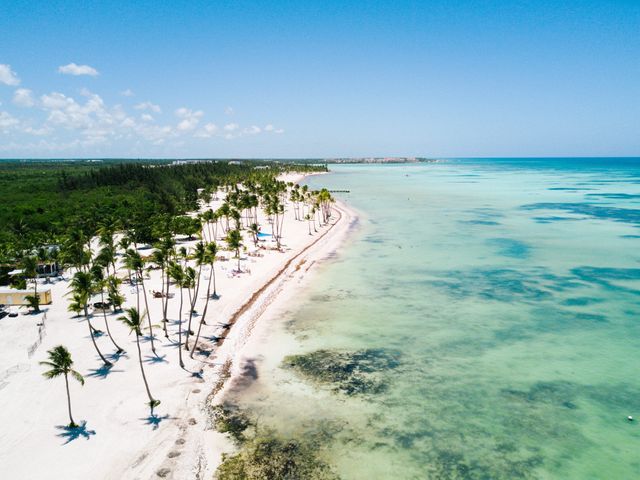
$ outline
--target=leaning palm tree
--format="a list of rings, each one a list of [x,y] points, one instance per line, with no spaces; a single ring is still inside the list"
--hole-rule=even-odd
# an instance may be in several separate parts
[[[140,344],[140,338],[142,335],[142,321],[143,319],[136,308],[125,309],[127,314],[117,319],[130,328],[130,330],[136,334],[136,341],[139,359],[139,363],[145,388],[149,399],[148,404],[151,410],[151,414],[153,414],[153,409],[161,403],[160,400],[154,399],[150,391],[144,370]]]
[[[95,340],[94,333],[94,328],[91,323],[89,316],[88,307],[92,294],[93,296],[94,288],[93,279],[90,273],[81,271],[77,271],[74,276],[71,282],[71,292],[75,301],[79,302],[81,304],[84,311],[86,321],[89,327],[91,340],[98,354],[106,366],[110,366],[113,364],[107,360],[101,352]]]
[[[179,339],[178,343],[179,361],[180,367],[184,369],[184,363],[182,357],[182,319],[183,297],[183,288],[185,285],[187,279],[184,270],[180,264],[174,262],[169,267],[169,275],[174,281],[177,287],[180,291],[180,300],[178,320],[178,333]]]
[[[84,385],[84,379],[82,375],[72,368],[73,361],[69,352],[64,346],[60,345],[47,352],[50,360],[39,363],[52,368],[42,374],[47,378],[51,379],[64,374],[66,388],[69,419],[70,419],[69,428],[75,428],[78,426],[73,419],[72,415],[68,375],[70,375],[78,381],[82,385]]]
[[[211,298],[217,299],[218,295],[215,291],[215,274],[214,265],[217,253],[217,246],[215,242],[209,242],[206,247],[205,258],[210,267],[210,275],[207,290],[205,306],[203,312],[199,325],[194,345],[189,356],[192,358],[196,349],[202,327],[205,323],[209,302]],[[214,289],[213,297],[210,295],[212,278],[213,279]]]
[[[200,286],[202,267],[206,262],[206,246],[204,242],[200,241],[195,246],[192,257],[195,260],[198,267],[197,276],[194,295],[190,302],[190,306],[189,317],[185,342],[185,350],[189,350],[188,341],[189,336],[192,335],[191,324],[199,292]]]
[[[151,342],[151,348],[153,353],[157,356],[154,340],[153,330],[149,311],[149,307],[147,295],[144,282],[144,261],[139,253],[136,250],[128,249],[125,255],[125,265],[136,272],[136,281],[137,305],[139,310],[139,293],[138,278],[140,284],[142,287],[146,311],[146,315],[148,320],[149,335]]]
[[[94,264],[91,269],[91,274],[93,277],[95,288],[99,291],[101,299],[103,315],[105,326],[109,337],[111,341],[116,348],[118,354],[125,352],[115,341],[111,332],[110,331],[109,323],[107,319],[105,300],[104,294],[105,288],[107,285],[107,278],[105,278],[103,267],[97,264]]]

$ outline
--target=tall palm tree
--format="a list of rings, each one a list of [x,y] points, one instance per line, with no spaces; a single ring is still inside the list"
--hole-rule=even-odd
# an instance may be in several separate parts
[[[202,327],[205,323],[209,302],[211,298],[211,284],[213,278],[214,290],[213,298],[219,298],[215,290],[215,273],[214,266],[217,253],[217,246],[215,242],[211,242],[206,245],[205,258],[206,262],[210,264],[210,273],[207,290],[205,306],[203,312],[198,328],[196,337],[190,356],[192,359],[196,349]]]
[[[34,293],[33,295],[34,301],[30,303],[33,308],[35,313],[40,312],[37,289],[38,284],[37,281],[38,271],[37,273],[38,262],[37,258],[33,256],[27,256],[23,259],[22,264],[23,268],[25,277],[32,279],[34,283]]]
[[[149,400],[148,404],[153,415],[153,409],[161,403],[160,400],[154,399],[150,391],[144,369],[140,345],[140,338],[142,335],[142,319],[137,309],[135,308],[125,309],[127,314],[117,319],[130,328],[130,330],[136,334],[136,341],[140,367],[144,384]]]
[[[153,353],[157,356],[154,340],[153,329],[149,312],[149,307],[147,294],[144,282],[144,261],[139,253],[133,249],[128,249],[125,255],[125,263],[127,267],[135,271],[141,285],[145,304],[147,320],[148,320],[149,335],[151,342],[151,348]],[[138,279],[136,279],[137,307],[139,312],[139,292]]]
[[[185,271],[180,264],[174,262],[169,266],[170,272],[169,274],[180,291],[180,302],[178,320],[178,331],[179,339],[178,343],[179,361],[180,367],[184,369],[184,363],[182,357],[182,319],[183,297],[183,289],[186,279]]]
[[[98,354],[106,366],[110,366],[113,364],[107,360],[99,349],[94,336],[94,328],[91,323],[88,310],[89,303],[94,291],[94,286],[92,277],[90,273],[81,271],[76,271],[70,285],[74,300],[79,302],[81,304],[84,311],[86,321],[90,331],[90,336],[95,349]]]
[[[69,352],[64,346],[60,345],[48,351],[49,361],[40,362],[40,364],[52,368],[42,374],[49,380],[64,374],[66,388],[69,420],[70,419],[69,428],[75,428],[78,426],[73,419],[72,414],[68,376],[70,375],[82,385],[84,385],[84,378],[80,373],[73,369],[73,361]]]
[[[204,242],[200,241],[195,246],[192,256],[198,266],[197,277],[194,295],[190,303],[189,317],[185,342],[185,350],[189,350],[188,341],[189,336],[192,334],[191,325],[193,315],[199,292],[201,277],[202,266],[206,263],[206,247]]]
[[[91,270],[91,275],[93,276],[93,280],[96,290],[99,291],[101,299],[103,315],[105,326],[109,337],[111,341],[116,348],[118,353],[123,353],[124,351],[115,341],[111,332],[107,318],[105,303],[104,291],[107,284],[107,278],[105,278],[104,271],[102,265],[94,264]]]
[[[192,294],[193,289],[195,288],[196,282],[196,273],[195,269],[188,265],[184,270],[184,277],[183,288],[187,289],[189,301],[188,304],[190,308],[189,311],[189,325],[185,333],[185,346],[188,342],[188,336],[192,333],[190,329],[191,321],[192,316],[194,312],[193,310],[193,306],[195,302],[195,298]],[[186,347],[185,350],[189,350]]]
[[[165,303],[168,301],[168,281],[165,282],[165,273],[168,261],[167,251],[159,244],[152,254],[152,261],[161,268],[161,303],[163,315],[162,323],[163,325],[163,330],[166,338],[169,338],[167,327],[167,323]],[[165,283],[166,283],[166,291],[165,290]]]
[[[230,249],[234,250],[236,254],[238,261],[238,272],[240,272],[240,248],[243,246],[242,241],[242,237],[241,232],[237,229],[228,231],[226,241]]]

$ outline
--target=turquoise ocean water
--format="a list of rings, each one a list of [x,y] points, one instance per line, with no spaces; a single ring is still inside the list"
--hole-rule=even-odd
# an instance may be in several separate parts
[[[257,416],[261,423],[287,436],[320,439],[322,455],[344,479],[629,479],[640,478],[640,159],[454,159],[431,164],[391,166],[334,166],[331,174],[310,179],[310,186],[352,190],[340,196],[361,213],[360,224],[345,248],[321,266],[311,286],[297,299],[264,339],[265,352],[278,348],[279,354],[256,358],[257,380],[231,393],[237,402]],[[373,393],[350,395],[313,382],[282,366],[284,355],[320,350],[343,352],[377,349],[395,354],[399,365],[382,374],[384,389]]]

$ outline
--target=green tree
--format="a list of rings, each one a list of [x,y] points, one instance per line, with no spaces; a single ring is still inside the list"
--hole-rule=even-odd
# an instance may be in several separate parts
[[[73,369],[73,361],[69,352],[64,346],[60,345],[47,352],[50,360],[41,362],[39,364],[52,368],[42,374],[48,379],[51,379],[63,375],[65,379],[67,398],[69,421],[70,419],[69,428],[75,428],[78,426],[75,422],[72,415],[71,402],[68,378],[69,374],[82,385],[84,385],[84,379],[82,375]]]
[[[96,289],[100,294],[102,306],[103,315],[105,326],[109,337],[111,341],[116,348],[118,353],[125,352],[116,342],[112,335],[106,313],[104,292],[108,281],[105,277],[104,271],[102,265],[94,264],[91,270],[91,274],[93,277],[93,281]]]
[[[190,356],[192,359],[200,336],[202,326],[206,324],[206,317],[211,296],[211,285],[213,280],[214,289],[213,298],[217,299],[218,296],[215,290],[215,262],[218,249],[216,242],[211,242],[206,245],[205,254],[205,260],[210,266],[210,274],[207,289],[206,300],[205,305],[199,325],[196,337]]]
[[[183,289],[187,279],[185,273],[185,271],[180,264],[173,262],[169,267],[169,275],[174,281],[176,286],[180,292],[180,299],[178,321],[178,334],[179,338],[178,342],[179,362],[181,368],[185,367],[182,356],[182,323],[183,295]]]
[[[138,285],[141,285],[145,304],[147,320],[148,320],[149,335],[151,342],[151,348],[153,353],[157,356],[155,347],[153,330],[149,310],[148,298],[144,282],[144,265],[145,263],[140,254],[135,249],[128,249],[125,255],[125,264],[129,270],[130,269],[136,272],[136,282],[135,282],[137,298],[137,306],[138,312],[140,307],[139,296],[140,289]]]
[[[237,269],[240,273],[240,249],[243,245],[241,232],[237,229],[228,231],[226,239],[227,244],[229,248],[235,251],[236,256],[238,260],[238,267]]]
[[[86,321],[90,331],[90,336],[95,349],[105,365],[109,366],[113,365],[104,356],[97,345],[94,334],[94,328],[90,320],[88,308],[91,297],[94,292],[94,288],[93,278],[89,272],[77,271],[74,275],[70,285],[74,301],[78,301],[81,304],[84,311]]]
[[[144,369],[140,344],[140,338],[142,335],[142,319],[137,309],[135,308],[126,309],[126,315],[119,317],[118,320],[122,322],[136,335],[136,342],[138,353],[140,369],[145,387],[149,400],[148,404],[151,410],[151,414],[153,414],[153,410],[161,403],[160,400],[154,399],[150,391]]]
[[[32,280],[34,284],[34,288],[33,301],[28,300],[35,313],[40,312],[38,294],[37,290],[38,282],[37,284],[38,271],[37,273],[38,262],[37,258],[32,256],[27,256],[22,260],[22,265],[24,272],[24,276]]]

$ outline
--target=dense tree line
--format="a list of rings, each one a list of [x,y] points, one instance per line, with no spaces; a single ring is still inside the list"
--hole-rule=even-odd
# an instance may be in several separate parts
[[[45,245],[61,243],[61,239],[72,230],[90,237],[103,225],[118,223],[120,228],[136,232],[137,243],[151,243],[157,239],[155,226],[169,221],[198,207],[198,189],[214,190],[220,186],[264,179],[288,170],[309,171],[325,170],[323,166],[289,163],[206,161],[172,164],[166,161],[106,161],[102,164],[82,161],[14,162],[0,163],[0,251],[0,283],[6,283],[6,272],[24,253]],[[256,169],[267,164],[269,168]]]

